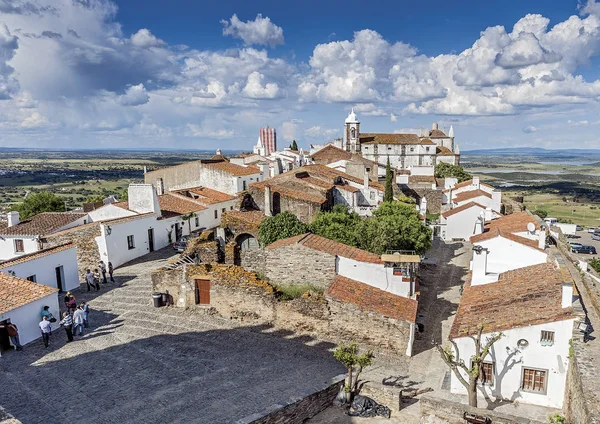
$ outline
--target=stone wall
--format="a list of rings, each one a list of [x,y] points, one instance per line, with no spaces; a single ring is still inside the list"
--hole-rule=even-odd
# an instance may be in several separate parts
[[[181,288],[181,284],[184,282],[182,268],[172,270],[156,270],[151,273],[152,288],[152,292],[167,293],[172,296],[175,305],[179,305],[179,300],[182,295],[187,295],[188,293],[182,293]],[[194,295],[193,291],[191,295]]]
[[[97,222],[85,225],[53,234],[41,240],[43,248],[53,247],[71,242],[75,244],[76,248],[78,265],[78,270],[80,278],[80,282],[84,281],[86,270],[89,269],[93,270],[99,268],[100,256],[98,246],[95,238],[101,235],[100,225]]]
[[[444,422],[450,424],[465,424],[464,414],[467,413],[479,416],[488,417],[493,424],[547,424],[540,421],[505,414],[491,410],[487,410],[471,407],[467,405],[426,395],[420,398],[420,407],[422,422],[435,421],[430,418],[435,417],[445,420]]]
[[[249,270],[257,273],[261,275],[266,275],[266,260],[265,249],[259,248],[255,249],[245,250],[240,252],[240,265],[245,268]]]
[[[223,258],[223,252],[220,250],[218,242],[213,240],[211,241],[204,241],[197,238],[189,241],[184,253],[189,256],[193,257],[195,254],[199,258],[200,262],[207,263],[217,263],[222,262]]]
[[[318,212],[322,210],[330,210],[334,201],[328,200],[322,205],[320,204],[288,197],[279,193],[274,188],[271,194],[272,198],[271,206],[273,215],[283,212],[289,212],[297,216],[299,220],[305,223],[311,223]],[[248,192],[257,206],[259,207],[261,211],[265,211],[264,196],[264,190],[254,187],[250,187]]]
[[[272,283],[279,284],[310,284],[320,288],[327,289],[335,277],[336,273],[336,257],[332,255],[299,245],[295,244],[294,245],[281,247],[274,249],[265,249],[265,275]]]
[[[405,195],[415,199],[419,202],[421,198],[425,197],[427,200],[427,212],[434,214],[439,214],[442,210],[442,190],[434,190],[430,188],[425,188],[421,187],[417,184],[412,184],[409,186],[402,185],[401,188],[402,193]]]
[[[300,424],[331,406],[344,381],[345,375],[341,375],[333,378],[333,383],[328,385],[322,389],[302,396],[298,399],[292,399],[289,403],[278,405],[274,405],[267,410],[257,413],[235,422],[235,424]]]

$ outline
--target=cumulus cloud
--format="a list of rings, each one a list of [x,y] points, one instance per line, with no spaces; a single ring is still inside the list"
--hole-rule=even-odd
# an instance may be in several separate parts
[[[364,103],[362,104],[356,104],[354,107],[355,112],[359,113],[366,116],[387,116],[388,112],[372,103]]]
[[[139,84],[134,86],[129,87],[124,94],[119,97],[119,101],[121,105],[128,106],[136,106],[146,104],[149,100],[149,96],[143,84]]]
[[[265,76],[258,71],[254,71],[249,75],[245,86],[242,91],[242,94],[246,97],[254,99],[274,99],[278,97],[280,93],[280,89],[276,83],[269,83],[263,84]]]
[[[534,126],[528,126],[523,129],[523,132],[528,133],[533,133],[538,131],[540,129]]]
[[[283,29],[271,22],[270,17],[263,17],[260,13],[256,16],[255,20],[243,22],[234,14],[229,21],[223,19],[221,22],[224,27],[223,34],[228,35],[243,40],[244,44],[249,45],[267,45],[271,47],[284,44]]]
[[[144,28],[139,30],[134,34],[130,38],[131,42],[134,46],[143,48],[154,47],[160,47],[165,45],[166,43],[154,36],[148,29]]]
[[[6,24],[0,23],[0,100],[10,98],[12,93],[16,91],[18,87],[18,83],[13,76],[14,70],[8,63],[16,53],[18,46],[18,42],[16,37],[12,35]]]
[[[28,129],[39,128],[45,126],[48,122],[47,118],[40,113],[36,111],[31,114],[31,115],[27,117],[22,121],[21,126]]]

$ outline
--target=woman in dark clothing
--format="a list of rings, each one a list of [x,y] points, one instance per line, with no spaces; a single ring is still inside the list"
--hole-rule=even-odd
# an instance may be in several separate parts
[[[108,265],[108,270],[111,282],[115,282],[114,278],[113,277],[113,266],[111,262],[109,262]]]

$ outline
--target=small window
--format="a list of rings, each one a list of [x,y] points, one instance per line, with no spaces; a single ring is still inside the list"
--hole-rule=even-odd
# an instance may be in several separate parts
[[[199,227],[199,217],[195,217],[195,227]]]
[[[214,218],[217,219],[218,217],[218,210],[215,210],[214,213]]]
[[[426,151],[429,152],[430,151],[430,147],[426,147]]]
[[[134,240],[134,236],[133,235],[129,235],[128,237],[127,235],[127,239],[128,249],[130,250],[135,248]]]
[[[14,248],[16,253],[24,252],[24,241],[21,239],[15,239],[14,242]]]
[[[392,148],[390,147],[386,148],[389,150],[392,150]]]
[[[542,330],[541,333],[540,341],[543,346],[550,346],[554,344],[554,333],[555,332]]]
[[[414,152],[414,147],[410,147],[410,152]]]
[[[543,394],[546,394],[547,372],[548,371],[536,369],[523,368],[522,381],[521,389],[525,391]]]
[[[230,206],[230,210],[233,210],[233,206]]]
[[[483,362],[482,365],[481,369],[482,373],[480,377],[480,382],[483,384],[489,385],[493,385],[494,383],[494,368],[493,363],[485,362]]]
[[[370,198],[371,200],[375,200],[375,193],[376,192],[372,191],[370,193]]]
[[[224,213],[226,210],[226,208],[222,208],[221,212]]]
[[[246,180],[243,180],[242,183],[243,187],[243,191],[247,190],[247,184]]]
[[[26,280],[33,282],[36,282],[36,275],[33,275],[26,277]]]

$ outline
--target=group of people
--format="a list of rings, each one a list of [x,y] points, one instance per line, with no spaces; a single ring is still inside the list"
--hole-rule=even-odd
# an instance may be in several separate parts
[[[84,300],[78,305],[74,296],[69,292],[67,292],[64,299],[64,302],[66,310],[63,314],[59,325],[64,328],[67,336],[67,343],[72,342],[77,334],[84,336],[84,328],[89,327],[89,306]],[[51,324],[57,321],[49,310],[49,306],[44,306],[41,315],[41,321],[39,325],[41,331],[43,343],[46,348],[49,346],[49,342],[52,331]],[[13,339],[13,344],[17,347],[17,351],[23,349],[18,342],[18,335],[16,344]]]
[[[110,282],[115,282],[113,275],[113,266],[111,262],[108,262],[108,270],[106,266],[103,261],[99,261],[100,271],[96,268],[92,273],[90,269],[86,269],[85,279],[87,286],[87,291],[90,292],[93,287],[98,291],[100,290],[100,273],[102,274],[102,282],[106,284],[108,282],[107,277],[107,270],[109,275]]]

